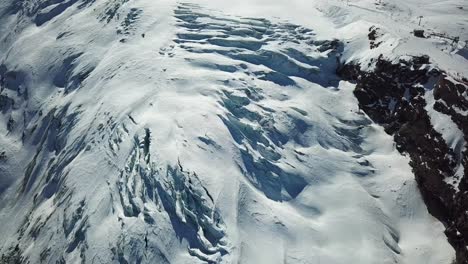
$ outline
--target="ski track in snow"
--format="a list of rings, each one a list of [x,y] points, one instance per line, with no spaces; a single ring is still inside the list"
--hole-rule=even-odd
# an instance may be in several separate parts
[[[0,19],[8,25],[0,27],[2,76],[6,74],[1,94],[15,101],[1,109],[0,144],[8,159],[0,164],[1,180],[0,219],[1,253],[7,253],[19,243],[22,253],[32,263],[76,263],[82,260],[93,263],[450,263],[454,254],[443,233],[443,226],[430,216],[421,198],[406,158],[396,152],[390,137],[358,110],[352,84],[340,81],[335,74],[338,53],[351,54],[340,41],[323,37],[323,29],[260,16],[236,16],[195,4],[140,0],[27,2],[9,6],[12,0],[0,5],[2,12],[18,15]],[[320,16],[316,25],[326,24]],[[330,7],[329,12],[343,12]]]

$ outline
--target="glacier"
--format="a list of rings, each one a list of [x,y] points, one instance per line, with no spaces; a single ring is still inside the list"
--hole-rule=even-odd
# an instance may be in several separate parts
[[[409,28],[407,24],[389,26],[380,47],[372,50],[364,38],[371,23],[390,18],[361,8],[354,12],[345,1],[239,1],[232,3],[210,0],[178,2],[170,0],[3,0],[0,4],[0,84],[0,241],[1,263],[433,263],[453,263],[455,254],[444,233],[444,225],[428,213],[409,164],[410,158],[398,152],[392,137],[362,111],[353,93],[355,84],[341,79],[335,72],[343,60],[357,60],[371,68],[373,59],[383,52],[397,57],[426,47],[438,66],[450,72],[464,73],[468,65],[460,50],[440,51],[451,46],[442,42],[422,44],[400,34]],[[416,7],[402,3],[394,13],[401,21],[409,9],[411,18]],[[353,5],[374,5],[373,1],[349,1]],[[460,132],[456,129],[453,136],[462,143]],[[427,23],[442,21],[438,15]]]

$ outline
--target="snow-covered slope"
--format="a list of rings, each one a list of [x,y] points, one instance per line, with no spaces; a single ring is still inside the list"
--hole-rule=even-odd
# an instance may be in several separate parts
[[[423,26],[449,31],[461,30],[461,40],[466,39],[466,5],[461,1],[449,1],[440,9],[441,1],[400,1],[384,6],[369,1],[238,1],[230,3],[204,0],[182,3],[169,0],[5,0],[0,2],[0,135],[0,252],[4,263],[377,263],[451,263],[456,254],[444,235],[444,226],[429,214],[419,192],[407,158],[397,151],[392,137],[360,110],[353,94],[354,84],[341,80],[335,73],[340,61],[358,61],[372,69],[372,61],[382,53],[391,56],[418,54],[420,46],[430,51],[435,64],[456,76],[466,73],[467,65],[462,40],[454,46],[441,40],[412,38],[411,34],[417,9],[425,18]],[[379,24],[381,45],[371,48],[367,37],[369,26]],[[453,14],[454,23],[440,24]],[[452,141],[460,140],[462,136],[451,132]]]

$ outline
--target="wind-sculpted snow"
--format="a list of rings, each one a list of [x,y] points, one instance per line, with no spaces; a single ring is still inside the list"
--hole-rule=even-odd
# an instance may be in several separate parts
[[[429,216],[418,192],[407,159],[398,153],[388,135],[360,111],[352,92],[354,85],[339,80],[335,72],[344,43],[333,38],[318,37],[313,29],[280,19],[231,15],[194,4],[147,0],[19,1],[8,0],[0,5],[1,21],[15,29],[10,31],[0,26],[0,208],[1,263],[423,263],[444,263],[454,255],[442,234],[442,226]]]
[[[28,17],[32,17],[34,22],[37,26],[41,26],[46,23],[52,20],[63,13],[69,8],[76,4],[78,8],[82,9],[91,5],[95,0],[27,0],[25,1],[8,1],[12,4],[10,4],[5,12],[10,13],[24,15]]]
[[[106,7],[104,12],[100,14],[100,17],[99,17],[101,21],[106,21],[108,24],[113,18],[114,20],[115,16],[119,14],[118,12],[121,7],[127,2],[130,0],[113,0],[107,2]]]
[[[53,80],[54,86],[61,87],[65,88],[65,92],[67,93],[76,89],[80,87],[82,83],[89,75],[94,69],[94,65],[80,64],[81,68],[77,67],[78,58],[82,55],[80,54],[74,54],[68,57],[63,60],[62,64],[57,67],[57,72]]]

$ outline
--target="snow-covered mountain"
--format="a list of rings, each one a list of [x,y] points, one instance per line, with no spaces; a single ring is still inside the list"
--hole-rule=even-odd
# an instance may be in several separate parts
[[[302,0],[175,1],[169,0],[1,0],[0,11],[0,263],[418,263],[468,263],[468,151],[465,143],[468,138],[468,51],[468,4],[462,0],[439,1],[431,0],[383,1],[361,0],[338,1]],[[424,30],[423,38],[414,36],[413,30]]]

